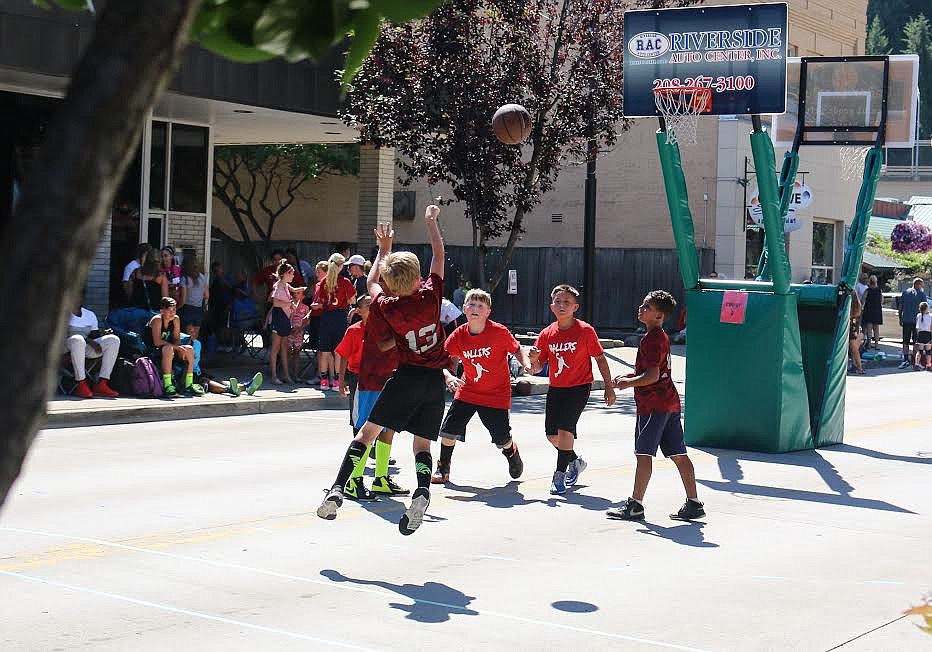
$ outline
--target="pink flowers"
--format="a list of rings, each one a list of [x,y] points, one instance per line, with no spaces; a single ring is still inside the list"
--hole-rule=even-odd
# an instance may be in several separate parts
[[[895,226],[891,234],[892,247],[895,252],[902,253],[925,253],[932,250],[932,233],[925,225],[912,221],[905,221]]]

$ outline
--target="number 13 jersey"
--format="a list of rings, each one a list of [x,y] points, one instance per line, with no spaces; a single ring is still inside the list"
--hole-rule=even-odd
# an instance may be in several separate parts
[[[449,356],[444,347],[445,334],[440,321],[441,302],[443,295],[443,281],[437,274],[431,274],[412,295],[401,297],[379,294],[371,306],[367,334],[379,341],[394,339],[398,353],[399,366],[404,365],[436,369],[446,368],[449,363]]]

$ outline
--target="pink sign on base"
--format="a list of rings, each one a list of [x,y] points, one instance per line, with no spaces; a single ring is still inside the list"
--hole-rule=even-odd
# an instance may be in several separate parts
[[[746,291],[725,291],[723,299],[720,320],[721,323],[739,324],[744,324],[748,295]]]

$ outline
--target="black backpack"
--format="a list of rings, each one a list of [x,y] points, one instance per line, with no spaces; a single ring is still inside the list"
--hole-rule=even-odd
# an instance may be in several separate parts
[[[132,361],[120,356],[116,361],[111,376],[109,386],[122,396],[134,396],[131,383],[134,364]]]

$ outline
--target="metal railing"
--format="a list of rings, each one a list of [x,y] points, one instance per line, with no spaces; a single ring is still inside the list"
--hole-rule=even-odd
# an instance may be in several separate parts
[[[882,169],[882,176],[887,178],[902,179],[911,179],[915,180],[928,178],[932,178],[932,143],[925,139],[911,149],[887,148],[886,153],[887,164]]]

